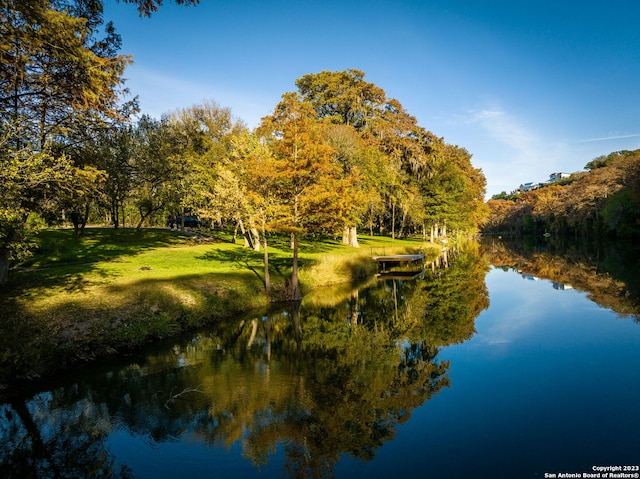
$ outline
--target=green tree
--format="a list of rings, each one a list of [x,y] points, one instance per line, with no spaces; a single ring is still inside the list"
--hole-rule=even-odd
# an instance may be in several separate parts
[[[3,0],[0,5],[0,133],[2,140],[0,167],[6,174],[1,188],[11,192],[4,195],[0,209],[8,220],[1,223],[0,284],[7,280],[8,261],[20,251],[24,251],[25,222],[30,212],[36,211],[52,201],[54,191],[71,191],[80,184],[73,184],[74,175],[60,178],[59,171],[68,170],[81,131],[88,135],[122,117],[130,109],[120,104],[123,70],[130,61],[129,57],[116,54],[120,41],[111,25],[106,25],[104,38],[97,38],[102,21],[102,11],[100,2],[72,2],[37,0],[27,2],[16,0]],[[29,181],[16,180],[12,173],[29,171],[37,180]],[[88,171],[83,164],[76,167]]]
[[[28,150],[13,150],[9,148],[6,141],[0,141],[0,159],[1,163],[0,172],[0,206],[0,284],[7,282],[10,260],[20,258],[28,254],[28,248],[26,220],[32,211],[41,210],[45,207],[44,203],[48,195],[56,195],[68,186],[68,178],[72,176],[73,166],[67,158],[63,157],[54,158],[49,153],[34,153]]]
[[[124,126],[117,129],[109,130],[101,137],[97,149],[98,162],[99,166],[107,175],[104,187],[104,192],[111,220],[115,228],[126,225],[124,213],[120,214],[131,195],[135,184],[133,165],[133,159],[135,144],[134,128],[130,126]]]
[[[238,215],[233,211],[234,207],[239,207],[237,195],[232,201],[231,193],[235,194],[233,184],[224,181],[231,179],[224,169],[229,164],[234,145],[233,139],[247,128],[242,122],[234,118],[230,109],[221,107],[214,102],[209,101],[179,110],[168,116],[168,124],[171,130],[173,149],[171,160],[175,170],[174,191],[174,206],[184,218],[184,209],[198,212],[205,217],[221,220],[230,218],[237,219]]]
[[[485,179],[481,171],[471,165],[471,156],[466,149],[456,146],[445,144],[441,149],[442,159],[432,164],[435,171],[423,179],[421,186],[425,200],[426,212],[426,218],[431,225],[431,240],[439,236],[447,236],[447,231],[475,231],[484,220],[488,213],[487,208],[484,203]]]
[[[483,202],[484,178],[481,171],[471,166],[471,155],[462,148],[446,144],[444,140],[418,125],[416,118],[409,114],[398,100],[387,97],[382,89],[364,79],[365,73],[359,70],[351,69],[337,72],[324,71],[316,74],[306,74],[295,82],[301,97],[313,105],[317,118],[355,130],[362,144],[378,150],[378,156],[367,155],[343,141],[333,143],[340,154],[349,161],[344,163],[346,168],[358,168],[365,180],[359,193],[368,198],[365,209],[355,208],[361,197],[353,198],[353,211],[358,211],[357,218],[349,218],[347,227],[354,230],[367,216],[371,232],[374,212],[386,218],[386,224],[395,238],[397,230],[402,236],[421,227],[426,237],[426,223],[430,223],[431,230],[447,231],[444,225],[448,222],[460,230],[473,231],[486,214]],[[371,165],[371,158],[377,158],[380,162]],[[345,240],[350,241],[349,235],[345,235]],[[374,188],[378,194],[371,194]]]
[[[362,131],[368,128],[373,120],[381,114],[387,101],[385,91],[371,83],[364,80],[365,73],[356,69],[350,69],[343,71],[335,72],[325,71],[315,74],[308,74],[301,77],[295,83],[303,99],[313,105],[318,117],[327,119],[333,123],[351,126],[358,131]]]
[[[172,182],[177,181],[177,170],[172,163],[173,142],[171,129],[166,119],[158,120],[144,115],[139,121],[133,133],[132,155],[130,161],[133,178],[133,188],[134,204],[138,210],[139,216],[138,229],[146,221],[152,218],[154,214],[164,210],[169,204],[173,196]]]

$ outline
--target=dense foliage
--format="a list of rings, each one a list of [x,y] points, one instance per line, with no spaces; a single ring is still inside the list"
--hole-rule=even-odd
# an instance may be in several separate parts
[[[135,108],[135,103],[122,102],[122,74],[130,60],[128,56],[117,55],[121,40],[111,24],[103,25],[101,3],[95,2],[38,1],[2,0],[0,6],[0,283],[6,279],[9,260],[25,251],[24,239],[27,219],[31,213],[37,212],[44,216],[65,216],[78,228],[85,224],[91,204],[97,201],[104,185],[105,173],[99,166],[100,139],[106,132],[118,127]]]
[[[424,239],[475,231],[485,215],[483,173],[471,165],[471,155],[463,148],[449,144],[418,125],[397,100],[388,98],[381,88],[364,80],[365,74],[358,70],[309,74],[295,81],[298,91],[284,94],[280,103],[255,131],[251,131],[228,110],[210,101],[168,113],[159,120],[143,115],[135,124],[136,100],[126,101],[123,74],[130,56],[118,54],[122,42],[111,23],[104,24],[101,1],[59,0],[1,0],[0,55],[1,64],[0,83],[0,282],[6,281],[10,261],[29,251],[25,240],[29,225],[71,223],[79,236],[87,223],[146,226],[164,225],[168,216],[198,215],[210,226],[229,226],[241,230],[249,247],[266,246],[269,232],[292,233],[292,246],[296,236],[307,234],[342,234],[345,243],[358,247],[357,227],[393,237],[421,234]],[[123,0],[138,5],[140,14],[147,17],[162,4],[161,0]],[[176,4],[195,5],[196,0],[174,0]]]
[[[548,186],[517,195],[510,200],[494,199],[488,202],[491,212],[483,231],[487,233],[510,234],[518,236],[547,234],[579,237],[604,237],[635,238],[640,236],[640,150],[616,152],[597,158],[586,165],[588,171],[577,173],[561,184]]]

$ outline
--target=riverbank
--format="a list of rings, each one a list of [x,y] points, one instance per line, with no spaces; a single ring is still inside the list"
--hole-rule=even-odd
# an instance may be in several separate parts
[[[130,350],[147,342],[167,337],[256,308],[264,308],[269,302],[263,287],[262,254],[235,244],[222,235],[215,236],[187,235],[165,229],[135,230],[131,229],[89,228],[81,238],[74,237],[71,229],[43,230],[33,240],[38,245],[36,255],[12,271],[10,283],[1,293],[0,383],[17,378],[34,379],[78,362]],[[408,252],[436,246],[410,240],[393,240],[381,237],[362,237],[360,249],[348,248],[332,240],[316,240],[301,245],[300,264],[300,279],[303,292],[327,285],[348,282],[356,284],[375,273],[376,267],[371,254]],[[276,298],[290,272],[290,254],[285,241],[276,238],[270,248],[271,279]]]

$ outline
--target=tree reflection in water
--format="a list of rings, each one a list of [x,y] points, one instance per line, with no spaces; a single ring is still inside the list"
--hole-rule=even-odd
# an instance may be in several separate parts
[[[482,250],[493,266],[519,271],[525,276],[547,279],[563,287],[568,286],[587,293],[589,299],[601,306],[612,310],[622,317],[631,317],[635,322],[640,323],[640,278],[637,273],[640,269],[640,247],[635,244],[608,242],[591,244],[584,242],[569,243],[564,239],[551,238],[541,243],[529,244],[519,241],[504,241],[493,239],[483,241]]]
[[[420,279],[406,281],[382,279],[362,290],[344,288],[314,293],[300,303],[233,322],[223,322],[158,352],[148,353],[120,368],[93,365],[92,375],[26,398],[17,396],[0,407],[0,473],[5,477],[132,477],[131,468],[121,466],[105,445],[110,433],[118,429],[159,442],[189,439],[216,447],[241,443],[244,457],[257,466],[268,462],[279,446],[284,452],[289,477],[329,477],[340,457],[346,454],[366,461],[373,458],[379,446],[394,436],[397,425],[408,420],[412,411],[449,384],[448,362],[438,360],[439,347],[468,340],[474,333],[474,318],[489,305],[483,278],[489,268],[473,246],[430,265]]]

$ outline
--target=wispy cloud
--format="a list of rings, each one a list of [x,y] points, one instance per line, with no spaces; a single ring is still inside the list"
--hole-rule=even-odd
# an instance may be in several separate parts
[[[534,146],[536,143],[536,135],[528,129],[515,117],[502,110],[496,109],[486,109],[482,110],[471,110],[466,113],[466,123],[480,125],[495,141],[514,149],[520,154],[527,157],[534,153]]]
[[[550,155],[541,153],[541,146],[546,143],[540,139],[540,135],[521,118],[500,108],[487,108],[479,110],[468,110],[454,118],[455,123],[465,130],[465,144],[474,155],[474,164],[482,168],[487,179],[487,190],[489,195],[502,191],[510,191],[526,181],[543,181],[552,169]]]
[[[613,136],[609,136],[605,137],[595,138],[580,140],[576,143],[585,143],[605,141],[631,138],[640,137],[640,133],[636,133],[634,134],[621,135]]]

